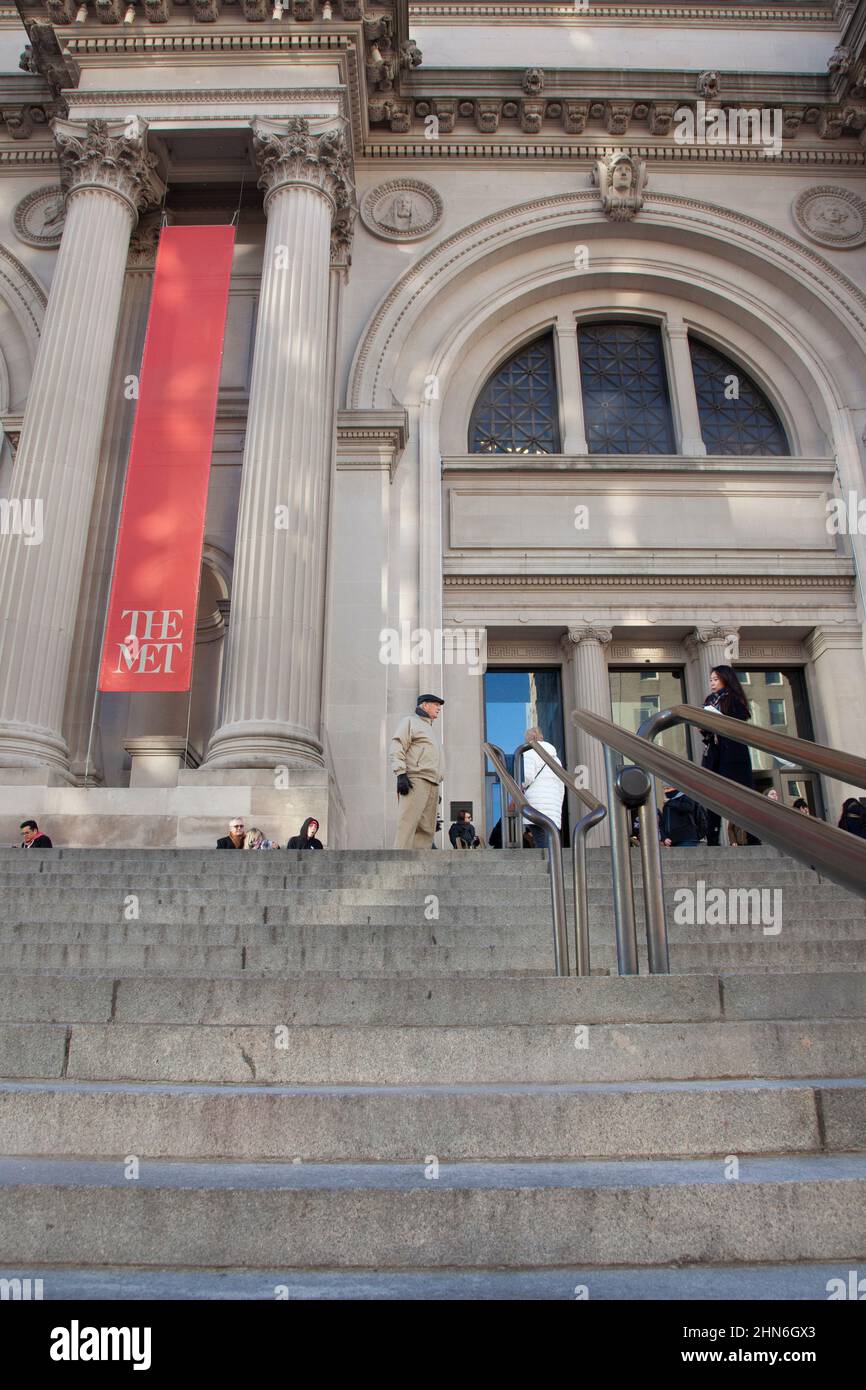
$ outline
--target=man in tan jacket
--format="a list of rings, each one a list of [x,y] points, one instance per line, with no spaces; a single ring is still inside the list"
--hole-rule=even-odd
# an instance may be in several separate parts
[[[440,784],[443,780],[441,747],[432,735],[432,727],[444,702],[440,697],[429,694],[419,696],[415,712],[401,721],[391,741],[391,768],[397,779],[397,791],[400,803],[395,849],[430,849],[435,835]]]

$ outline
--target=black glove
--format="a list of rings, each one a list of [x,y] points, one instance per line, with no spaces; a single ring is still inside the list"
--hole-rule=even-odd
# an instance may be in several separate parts
[[[400,796],[408,795],[412,787],[412,783],[407,773],[401,773],[397,775],[397,791]]]

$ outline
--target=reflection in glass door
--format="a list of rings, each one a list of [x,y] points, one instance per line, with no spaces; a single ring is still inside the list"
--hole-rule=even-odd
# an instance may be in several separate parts
[[[635,734],[642,723],[654,714],[686,701],[683,668],[610,667],[609,676],[613,723]],[[655,741],[659,746],[684,758],[691,758],[690,732],[685,725],[678,725],[666,731]],[[656,778],[656,791],[660,805],[663,801],[661,783]]]
[[[809,740],[815,739],[807,697],[805,677],[802,668],[766,669],[743,669],[737,666],[737,672],[748,700],[753,725]],[[797,764],[753,748],[751,755],[755,789],[764,793],[775,788],[781,801],[790,806],[798,799],[806,800],[811,815],[824,816],[819,777],[804,770]]]
[[[545,740],[553,744],[561,760],[566,764],[563,714],[561,668],[516,669],[488,669],[484,676],[485,714],[485,739],[504,750],[508,770],[513,773],[513,751],[524,742],[526,728],[540,726]],[[498,783],[490,763],[486,759],[485,782],[486,827],[488,835],[502,814]],[[567,799],[563,809],[563,843],[568,843],[568,808]]]

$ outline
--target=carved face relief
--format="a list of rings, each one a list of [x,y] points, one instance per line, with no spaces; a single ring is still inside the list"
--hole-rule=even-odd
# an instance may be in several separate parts
[[[65,217],[64,197],[58,185],[49,185],[35,190],[24,197],[14,209],[13,222],[16,234],[26,244],[44,249],[52,249],[60,244]]]
[[[821,185],[801,193],[794,202],[791,215],[799,228],[812,242],[835,249],[855,248],[866,243],[866,200],[849,188]]]
[[[360,211],[361,220],[371,233],[386,240],[399,241],[419,239],[431,233],[441,220],[444,206],[437,192],[430,185],[414,179],[394,179],[369,190],[362,200]]]
[[[396,229],[411,231],[416,209],[414,200],[408,195],[404,193],[396,196],[391,206],[390,217],[386,219]]]
[[[629,162],[621,161],[614,166],[611,177],[611,184],[614,193],[621,196],[627,195],[631,190],[634,180],[634,172]]]
[[[622,154],[597,161],[592,180],[600,190],[603,211],[613,221],[631,220],[643,206],[643,192],[646,182],[646,165],[644,161]]]

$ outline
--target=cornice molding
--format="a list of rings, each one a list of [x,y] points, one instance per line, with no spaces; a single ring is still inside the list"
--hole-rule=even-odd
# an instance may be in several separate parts
[[[189,104],[203,105],[248,102],[252,104],[252,115],[257,115],[256,103],[271,101],[289,102],[338,101],[342,109],[345,95],[336,87],[306,88],[176,88],[169,89],[99,90],[78,90],[67,92],[66,98],[70,111],[78,106],[103,105],[130,107],[132,97],[136,104],[156,104],[170,106]]]
[[[124,53],[164,54],[181,52],[186,60],[221,52],[237,53],[252,52],[332,53],[358,46],[358,31],[346,32],[313,32],[269,31],[248,27],[236,20],[230,28],[200,30],[196,28],[195,36],[191,38],[188,26],[163,25],[145,32],[126,29],[119,33],[107,32],[101,27],[76,26],[62,31],[65,49],[71,57]]]
[[[770,474],[801,477],[813,474],[832,479],[836,470],[836,460],[831,457],[817,459],[797,456],[765,456],[707,455],[696,457],[687,454],[651,455],[556,454],[516,457],[506,454],[465,454],[444,456],[442,460],[442,476],[472,474],[505,476],[527,474],[534,478],[541,474],[557,476],[574,472],[629,475],[636,473],[710,475],[741,473],[763,475]]]
[[[448,159],[460,163],[512,160],[525,164],[533,160],[593,160],[622,152],[661,163],[692,163],[721,165],[719,172],[736,169],[738,175],[746,166],[762,175],[788,165],[799,173],[802,166],[862,169],[866,166],[866,151],[859,147],[838,149],[811,145],[785,149],[767,155],[753,146],[700,146],[649,144],[638,137],[624,137],[621,143],[537,143],[527,140],[522,143],[500,142],[433,142],[397,143],[368,141],[362,148],[360,158],[373,161]]]
[[[650,25],[654,28],[692,24],[739,28],[746,24],[755,27],[835,28],[832,8],[816,6],[812,7],[741,5],[723,8],[715,4],[700,5],[674,4],[668,5],[608,4],[603,0],[592,0],[591,8],[579,9],[572,0],[572,4],[468,3],[417,0],[409,5],[409,23],[433,26],[444,25],[460,27],[478,25],[479,21],[496,20],[512,25],[558,24],[569,27],[617,25],[629,23]]]
[[[511,574],[489,575],[445,574],[442,585],[446,588],[472,589],[479,588],[530,588],[571,590],[575,588],[625,588],[633,592],[636,588],[667,589],[720,588],[724,589],[805,590],[824,589],[853,593],[855,582],[853,575],[742,575],[727,573],[712,576],[705,573],[687,574],[649,574],[630,572],[618,574],[593,573],[515,575]]]
[[[359,411],[339,410],[337,416],[337,468],[362,471],[374,471],[387,470],[392,483],[408,437],[408,412],[404,409],[394,410],[363,410]]]

